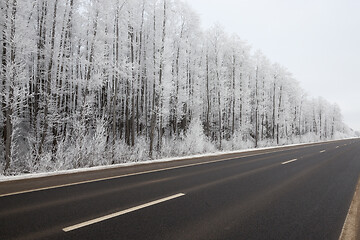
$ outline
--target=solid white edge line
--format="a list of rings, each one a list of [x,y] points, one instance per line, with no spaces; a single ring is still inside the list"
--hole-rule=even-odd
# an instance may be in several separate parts
[[[290,163],[298,160],[299,159],[294,159],[284,162],[281,163],[282,165]]]
[[[52,189],[65,187],[78,185],[88,183],[96,182],[114,179],[145,174],[150,173],[159,172],[169,170],[184,168],[194,166],[202,165],[220,162],[224,161],[235,160],[235,159],[248,157],[260,155],[264,155],[270,153],[276,153],[286,151],[289,149],[284,149],[286,150],[276,150],[271,152],[252,154],[241,156],[215,160],[190,164],[165,168],[146,171],[127,174],[114,176],[110,177],[95,179],[84,181],[53,186],[22,191],[4,194],[0,195],[0,197],[3,197],[15,195],[39,191]],[[295,149],[291,149],[289,150],[294,150]]]
[[[180,193],[164,198],[160,199],[150,202],[137,206],[124,210],[100,217],[84,222],[71,226],[61,229],[65,232],[67,232],[81,228],[90,225],[103,221],[122,215],[138,210],[144,208],[157,204],[174,199],[185,195],[184,193]]]
[[[360,177],[359,177],[356,188],[345,219],[340,236],[339,235],[339,240],[346,240],[355,239],[355,238],[357,234],[357,222],[358,213],[360,206]]]

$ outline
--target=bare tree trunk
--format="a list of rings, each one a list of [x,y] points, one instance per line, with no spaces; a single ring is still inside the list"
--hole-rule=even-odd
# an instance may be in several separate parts
[[[17,6],[17,0],[13,0],[11,8],[10,23],[10,38],[8,42],[10,43],[10,67],[13,68],[8,84],[9,91],[9,95],[7,105],[5,109],[5,128],[4,132],[5,154],[5,172],[10,166],[11,159],[12,153],[12,148],[13,126],[12,119],[13,111],[13,107],[14,91],[13,86],[15,79],[16,75],[15,66],[15,44],[14,40],[15,34],[15,26]]]
[[[220,88],[218,91],[218,107],[219,123],[219,148],[222,149],[222,120],[221,103],[221,99]]]
[[[135,93],[136,87],[134,83],[135,81],[135,74],[134,70],[135,66],[134,51],[134,28],[132,27],[130,27],[129,31],[131,31],[130,36],[130,57],[132,68],[132,84],[131,103],[131,111],[130,122],[129,126],[131,130],[130,129],[131,142],[131,146],[134,146],[135,144],[135,121],[134,123],[135,115]]]
[[[210,114],[211,108],[210,97],[209,80],[209,65],[208,52],[206,55],[206,100],[207,104],[206,113],[206,124],[205,129],[207,137],[208,136],[210,136]]]
[[[145,0],[143,0],[142,12],[140,29],[139,36],[138,60],[138,66],[139,68],[137,77],[138,87],[136,99],[136,125],[137,135],[139,135],[142,130],[142,126],[141,125],[142,123],[140,119],[140,112],[143,112],[143,103],[142,99],[143,95],[144,87],[142,63],[143,59],[142,60],[143,42],[143,27],[144,23],[145,5]]]
[[[158,107],[157,105],[158,93],[156,89],[156,38],[156,14],[155,7],[154,5],[153,20],[153,62],[154,66],[153,81],[153,85],[152,104],[150,128],[150,132],[149,135],[150,139],[149,148],[149,157],[152,158],[153,154],[154,135],[157,116]]]
[[[115,53],[114,61],[114,65],[116,69],[116,70],[113,74],[113,87],[112,108],[112,152],[113,162],[114,164],[114,159],[115,143],[117,135],[116,124],[117,120],[116,115],[117,100],[119,75],[117,70],[119,62],[119,19],[118,21],[119,15],[119,11],[120,11],[119,7],[118,7],[115,14],[115,24],[114,29],[115,37],[114,42],[115,40],[114,49],[115,47],[114,55]]]
[[[219,148],[222,149],[222,119],[221,102],[221,95],[220,90],[221,92],[220,81],[221,81],[220,78],[218,62],[217,57],[216,55],[215,66],[216,64],[216,72],[218,88],[217,90],[218,92],[218,113],[219,129],[218,127],[219,133]]]
[[[277,144],[279,144],[279,125],[280,117],[281,109],[282,93],[282,88],[283,88],[281,84],[280,88],[279,97],[278,109],[277,124],[276,126],[277,130]]]
[[[320,139],[322,139],[322,112],[320,108],[319,115],[319,131]],[[320,107],[321,109],[321,106]]]
[[[159,93],[160,100],[159,98],[160,102],[158,100],[158,104],[160,104],[160,112],[159,110],[160,123],[158,136],[158,140],[157,147],[158,151],[161,149],[163,132],[163,117],[161,112],[163,107],[163,99],[162,94],[163,96],[163,91],[162,82],[163,78],[164,58],[165,43],[166,31],[166,16],[167,18],[166,11],[166,0],[164,0],[163,11],[163,19],[162,34],[160,54],[160,58],[159,77],[159,86],[160,94]]]
[[[52,72],[53,65],[54,59],[53,60],[54,56],[55,36],[56,26],[57,8],[58,0],[55,0],[54,6],[53,19],[52,29],[51,38],[51,49],[48,68],[47,88],[47,95],[46,99],[47,101],[45,106],[46,106],[45,112],[47,116],[49,107],[49,102],[51,98],[51,92]],[[43,145],[46,137],[47,132],[45,130],[44,132],[41,141],[41,145]],[[45,116],[44,129],[48,129],[48,117]],[[55,146],[53,146],[53,151],[54,153]],[[54,134],[53,138],[57,137]],[[55,127],[55,126],[56,125],[52,126]]]
[[[57,0],[55,0],[54,12],[54,16],[52,30],[50,53],[50,55],[49,64],[47,70],[47,77],[46,79],[44,75],[44,90],[42,91],[45,91],[44,98],[45,103],[44,108],[44,115],[43,119],[44,121],[43,130],[41,134],[39,148],[38,153],[39,151],[39,155],[42,153],[43,147],[46,137],[48,129],[48,122],[49,100],[51,93],[51,78],[52,60],[53,56],[54,40],[54,34],[56,22],[56,16]],[[39,29],[45,28],[43,30],[43,31],[38,32],[41,34],[39,38],[39,41],[41,41],[44,49],[45,41],[46,41],[45,37],[46,35],[45,20],[43,20],[41,24],[45,25]],[[44,19],[46,17],[47,9],[47,5],[44,5],[43,10],[44,13],[45,11],[45,16],[41,17]],[[42,53],[43,57],[42,61],[44,61],[45,61],[44,56],[45,58],[44,53]],[[43,64],[44,71],[45,69],[45,62]]]
[[[173,130],[174,134],[178,134],[177,125],[178,118],[177,120],[178,110],[178,104],[179,86],[179,66],[180,48],[180,43],[182,38],[183,32],[183,24],[181,30],[179,44],[177,48],[177,50],[175,64],[176,85],[175,90],[174,111],[173,126]]]
[[[242,129],[243,120],[242,122],[243,114],[243,92],[242,77],[242,73],[240,73],[240,81],[239,86],[240,84],[239,89],[240,93],[238,94],[240,94],[239,103],[239,121],[240,129]]]
[[[147,79],[145,76],[147,76],[147,65],[145,60],[144,62],[144,76],[142,80],[144,83],[144,101],[143,99],[144,108],[143,113],[144,111],[144,128],[143,133],[145,133],[145,136],[147,139],[148,135],[148,87],[149,89]],[[146,59],[147,55],[146,51],[144,51],[144,59]]]
[[[82,111],[84,111],[85,106],[87,98],[87,97],[89,94],[89,84],[91,76],[92,68],[94,60],[95,42],[97,34],[98,22],[99,10],[97,10],[94,22],[93,31],[93,36],[90,48],[89,61],[87,70],[86,75],[86,83],[84,96],[83,101],[83,106]],[[74,0],[70,0],[72,1]]]
[[[236,70],[236,58],[234,53],[233,56],[233,61],[232,78],[233,76],[232,83],[232,116],[232,123],[231,132],[232,136],[234,135],[235,127],[235,107],[236,103],[235,90]]]
[[[4,14],[4,18],[5,20],[3,24],[2,41],[2,60],[1,64],[2,68],[2,75],[3,73],[2,80],[2,87],[0,91],[5,91],[7,87],[6,86],[8,58],[7,54],[8,43],[6,34],[8,26],[7,25],[9,20],[8,18],[9,2],[10,1],[6,0],[5,5]],[[7,142],[8,142],[7,137],[8,139],[8,129],[9,127],[7,121],[8,116],[11,113],[7,113],[8,109],[5,93],[2,97],[2,101],[1,104],[2,106],[3,116],[5,116],[4,126],[5,126],[2,133],[2,137],[5,145],[5,148],[11,149],[12,148],[6,146]],[[5,151],[5,170],[9,169],[10,163],[10,158],[11,154],[9,151]],[[11,118],[10,120],[9,118],[10,122],[11,124]],[[12,129],[10,132],[11,133]],[[11,140],[10,143],[11,145]]]
[[[254,133],[255,139],[255,148],[259,147],[258,146],[258,136],[259,138],[258,131],[258,107],[259,103],[258,98],[258,66],[256,69],[256,77],[255,94],[255,125],[255,135]]]
[[[274,76],[273,91],[273,106],[272,123],[272,138],[275,139],[275,131],[276,125],[275,121],[276,115],[275,117],[276,111],[276,96],[275,98],[276,94],[276,76]]]

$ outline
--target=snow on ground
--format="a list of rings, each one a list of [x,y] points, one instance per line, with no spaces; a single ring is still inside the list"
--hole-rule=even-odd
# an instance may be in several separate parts
[[[262,150],[281,148],[311,144],[312,143],[321,143],[319,142],[310,142],[306,143],[302,143],[294,144],[279,146],[274,146],[268,147],[247,149],[232,151],[222,151],[210,153],[201,154],[179,157],[175,157],[144,161],[123,163],[111,165],[82,168],[67,170],[56,171],[52,172],[36,173],[26,174],[15,176],[6,176],[0,175],[0,182],[5,182],[17,180],[36,178],[52,176],[84,172],[108,169],[138,165],[155,163],[173,161],[185,160],[195,158],[205,157],[218,156],[228,154],[248,152],[252,152]],[[323,141],[328,142],[338,141],[338,140]],[[352,138],[346,138],[349,139],[354,139]]]

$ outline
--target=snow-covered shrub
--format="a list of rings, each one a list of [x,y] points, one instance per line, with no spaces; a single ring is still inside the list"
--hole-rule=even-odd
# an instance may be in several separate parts
[[[225,145],[231,145],[231,150],[237,150],[246,149],[254,147],[254,143],[250,141],[245,141],[243,137],[243,133],[240,131],[235,131],[233,136],[230,140],[225,142]],[[229,148],[230,150],[230,147],[226,147]]]
[[[306,143],[316,142],[320,140],[319,136],[314,133],[310,132],[308,133],[307,133],[301,136],[301,142]]]
[[[333,139],[343,139],[349,137],[349,134],[336,131],[334,134]]]
[[[124,140],[119,140],[115,142],[115,143],[113,151],[114,151],[114,157],[113,161],[115,164],[128,162],[131,156],[131,150],[130,146],[127,145]]]
[[[188,154],[195,154],[207,152],[211,152],[215,151],[215,147],[214,146],[208,139],[204,133],[202,123],[199,118],[196,118],[191,121],[188,129],[184,138],[183,145],[187,151]]]
[[[63,170],[72,169],[73,167],[73,149],[68,148],[70,147],[68,139],[64,139],[60,141],[59,142],[57,146],[57,150],[54,157],[54,170]]]
[[[137,162],[147,160],[149,156],[148,155],[148,143],[145,137],[138,137],[135,142],[135,143],[134,147],[128,146],[124,140],[120,140],[116,141],[112,151],[114,151],[112,155],[113,155],[113,163],[118,164],[116,163]],[[156,153],[155,150],[154,153]]]
[[[148,142],[145,137],[138,137],[136,140],[135,145],[132,151],[132,154],[130,160],[133,162],[143,161],[149,158],[149,151]]]
[[[30,145],[28,140],[29,136],[28,136],[26,124],[20,118],[16,117],[12,117],[13,125],[13,130],[11,138],[11,145],[10,167],[7,171],[6,175],[15,175],[22,172],[29,172],[28,165],[28,158],[29,154],[33,153]],[[36,158],[33,155],[30,159],[31,162],[31,158]]]
[[[258,148],[260,148],[272,146],[276,145],[276,141],[274,141],[271,139],[265,139],[258,142]]]
[[[187,147],[183,144],[184,142],[184,135],[182,132],[178,135],[180,136],[175,136],[164,138],[162,143],[161,156],[163,158],[175,156],[182,156],[187,154],[189,152],[188,151]]]
[[[56,170],[65,169],[84,167],[89,167],[93,166],[104,165],[111,163],[111,159],[107,150],[107,133],[105,128],[106,124],[105,120],[100,120],[96,122],[95,129],[92,131],[86,129],[85,126],[84,121],[80,120],[74,120],[73,125],[73,129],[71,133],[66,136],[63,140],[58,143],[58,145],[55,157],[55,161],[54,165]]]
[[[94,135],[90,140],[90,142],[89,146],[91,146],[90,153],[91,154],[90,159],[91,157],[90,163],[94,166],[102,165],[106,165],[111,163],[111,159],[107,156],[106,146],[107,142],[107,133],[105,127],[106,122],[103,120],[101,120],[96,123],[96,129]]]

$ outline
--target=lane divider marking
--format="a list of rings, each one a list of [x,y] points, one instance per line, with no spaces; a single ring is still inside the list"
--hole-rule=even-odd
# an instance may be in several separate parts
[[[326,150],[322,150],[322,151],[319,152],[321,153],[326,152]]]
[[[124,210],[107,215],[84,222],[71,226],[61,229],[65,232],[73,231],[74,230],[87,226],[103,221],[122,215],[138,210],[154,205],[167,201],[184,196],[186,195],[183,193],[179,193],[165,198],[160,199],[150,202],[137,206]]]
[[[282,165],[286,164],[297,161],[299,159],[294,159],[284,162],[282,162]]]

